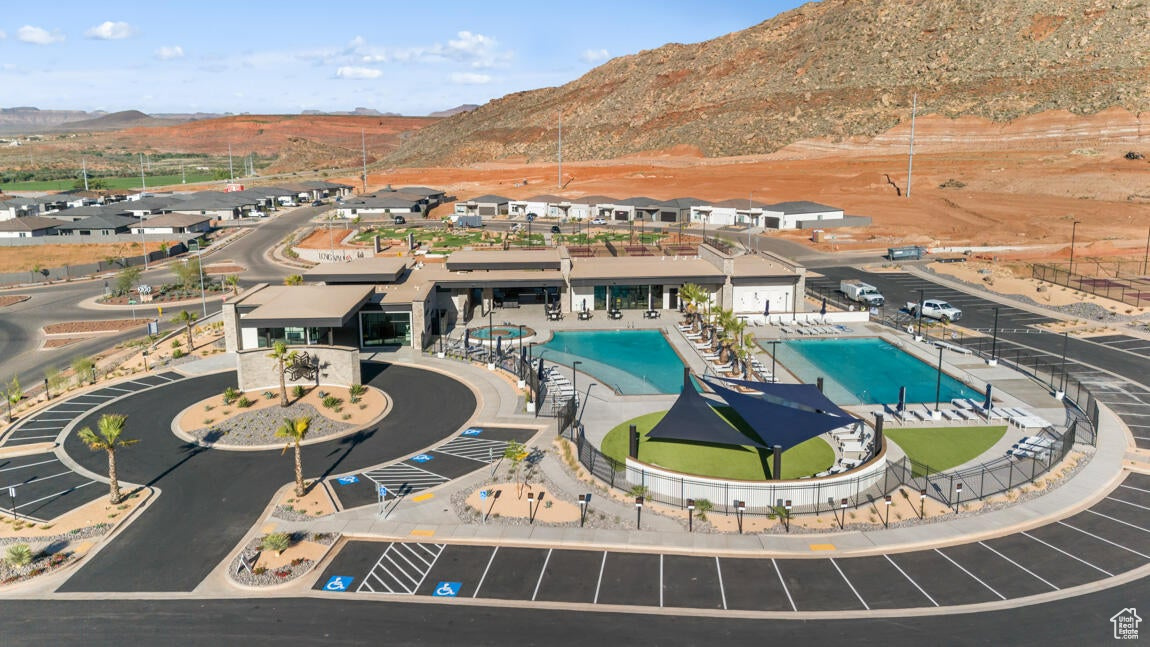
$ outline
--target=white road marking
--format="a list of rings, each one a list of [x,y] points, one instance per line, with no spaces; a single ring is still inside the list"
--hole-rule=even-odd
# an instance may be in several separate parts
[[[531,600],[535,601],[537,595],[551,555],[553,550],[554,549],[549,548],[543,565],[538,578]]]
[[[1109,577],[1113,577],[1112,573],[1080,558],[1059,548],[1032,535],[1025,531],[1022,531],[1021,534],[1048,547],[1053,549],[1086,565],[1104,574]]]
[[[776,571],[777,575],[793,611],[797,611],[797,608],[783,577],[775,559],[772,558],[771,561]]]
[[[869,606],[856,589],[836,562],[834,558],[830,558],[830,562],[835,568],[851,590],[866,610],[870,610]]]
[[[720,590],[722,601],[723,609],[727,611],[727,601],[725,595],[725,589],[723,581],[720,562],[718,556],[715,556],[715,560],[719,583],[720,585]]]
[[[897,565],[890,556],[884,555],[888,562],[897,570],[936,607],[940,606],[938,602],[933,599],[919,584]]]
[[[1006,600],[1007,598],[985,582],[976,576],[957,562],[938,549],[934,549],[934,551],[968,575],[970,577],[1003,600]]]
[[[598,599],[606,560],[608,554],[607,551],[604,551],[595,592],[593,604],[597,604]]]
[[[993,548],[981,541],[977,542],[984,547],[1010,563],[1046,584],[1055,590],[1060,590],[1059,587],[1050,582]]]
[[[493,561],[498,551],[499,546],[495,546],[487,564],[476,587],[472,597],[476,598],[480,589],[484,582]]]
[[[1137,555],[1145,559],[1150,560],[1150,557],[1142,553],[1130,548],[1081,529],[1066,523],[1062,521],[1058,521],[1057,523],[1099,540]]]

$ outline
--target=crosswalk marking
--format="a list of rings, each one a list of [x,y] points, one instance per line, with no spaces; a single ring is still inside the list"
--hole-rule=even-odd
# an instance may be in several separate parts
[[[488,440],[480,438],[464,437],[458,437],[437,448],[433,451],[489,464],[503,457],[509,443],[506,441]]]

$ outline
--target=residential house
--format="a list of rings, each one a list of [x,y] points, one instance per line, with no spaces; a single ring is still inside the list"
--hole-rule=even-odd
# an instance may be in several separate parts
[[[0,221],[0,238],[28,238],[55,235],[57,227],[64,223],[56,219],[39,216],[28,216],[17,218],[12,218]]]

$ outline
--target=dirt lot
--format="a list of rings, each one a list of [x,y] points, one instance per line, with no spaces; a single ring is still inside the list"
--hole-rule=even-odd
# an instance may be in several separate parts
[[[152,319],[138,319],[131,319],[63,322],[56,324],[51,324],[44,327],[45,334],[81,334],[85,333],[119,331],[135,327],[145,327]]]
[[[30,269],[36,265],[46,268],[62,267],[66,265],[74,265],[94,263],[111,258],[117,259],[127,256],[137,256],[141,254],[141,245],[137,242],[130,243],[100,244],[50,244],[22,247],[0,247],[0,273],[29,272],[29,281],[34,280]],[[148,250],[153,251],[159,249],[160,241],[148,241]],[[169,246],[176,242],[167,241]]]
[[[0,307],[12,305],[28,300],[31,297],[27,295],[4,295],[0,297]]]

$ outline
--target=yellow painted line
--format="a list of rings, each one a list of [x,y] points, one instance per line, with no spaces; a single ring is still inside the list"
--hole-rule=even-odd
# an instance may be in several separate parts
[[[415,536],[420,536],[429,537],[434,536],[435,532],[434,530],[415,529],[411,531],[410,535]]]
[[[836,550],[835,546],[832,544],[810,544],[808,548],[812,551],[831,551]]]
[[[434,497],[434,493],[426,493],[411,498],[412,502],[421,502],[430,499]]]

